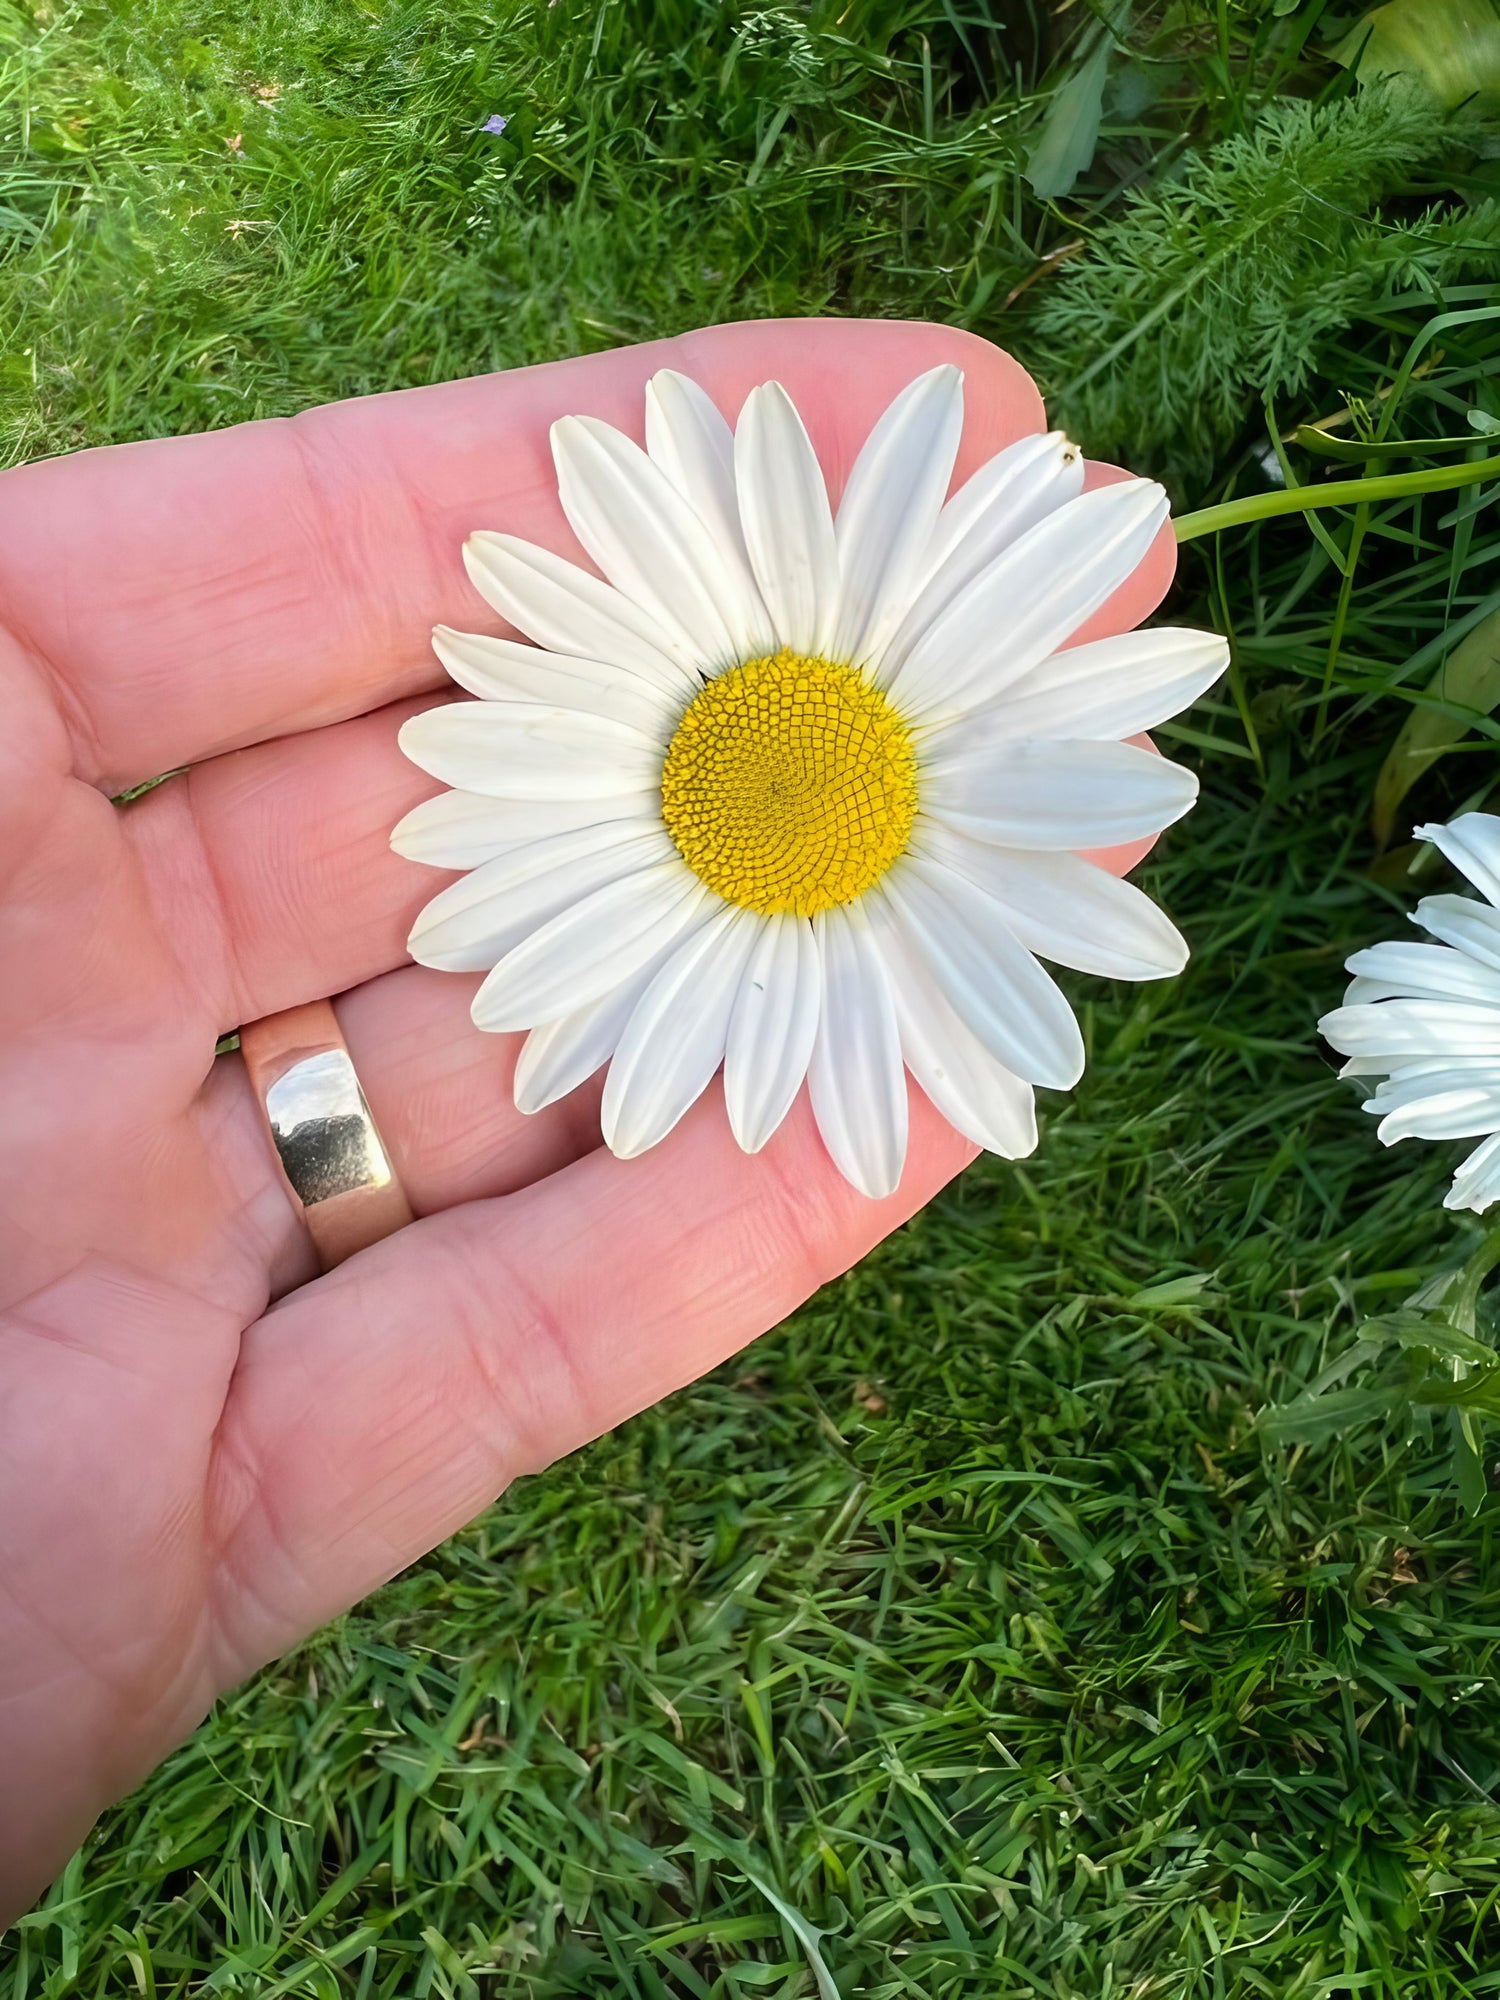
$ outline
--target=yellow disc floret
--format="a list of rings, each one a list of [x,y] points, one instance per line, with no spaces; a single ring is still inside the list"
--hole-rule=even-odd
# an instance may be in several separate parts
[[[789,912],[807,917],[859,897],[879,880],[908,844],[917,805],[916,760],[910,729],[883,693],[850,666],[784,651],[737,666],[708,682],[686,709],[668,747],[662,781],[664,823],[684,858],[700,879],[731,903],[767,914]]]

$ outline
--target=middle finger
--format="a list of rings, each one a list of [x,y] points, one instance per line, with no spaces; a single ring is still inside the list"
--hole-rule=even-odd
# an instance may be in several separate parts
[[[353,720],[214,758],[163,783],[123,809],[123,830],[182,970],[184,1004],[196,1015],[206,1011],[217,1034],[290,1006],[344,991],[404,963],[408,931],[419,909],[451,877],[396,855],[388,844],[395,821],[436,787],[399,752],[396,735],[404,719],[442,697],[426,696],[391,705]]]

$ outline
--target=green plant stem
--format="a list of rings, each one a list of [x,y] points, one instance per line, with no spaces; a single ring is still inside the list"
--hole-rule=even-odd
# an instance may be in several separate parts
[[[1457,467],[1333,482],[1325,485],[1252,496],[1186,514],[1174,523],[1178,543],[1261,519],[1336,506],[1383,500],[1461,488],[1500,475],[1500,454]]]
[[[1450,1319],[1470,1336],[1477,1336],[1477,1308],[1485,1280],[1500,1262],[1500,1226],[1488,1231],[1462,1268],[1453,1289],[1445,1303]]]

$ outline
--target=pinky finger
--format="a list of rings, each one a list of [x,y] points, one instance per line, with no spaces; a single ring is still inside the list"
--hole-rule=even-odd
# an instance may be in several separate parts
[[[537,1470],[692,1380],[779,1321],[932,1197],[974,1154],[915,1091],[909,1159],[899,1189],[885,1200],[867,1200],[841,1178],[820,1143],[804,1098],[763,1153],[749,1158],[734,1146],[718,1091],[711,1093],[655,1151],[628,1163],[597,1150],[527,1190],[430,1215],[288,1298],[248,1331],[218,1439],[215,1493],[226,1686],[403,1568],[479,1512],[517,1475]]]

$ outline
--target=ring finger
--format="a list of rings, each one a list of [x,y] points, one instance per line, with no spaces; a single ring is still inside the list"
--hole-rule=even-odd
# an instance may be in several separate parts
[[[598,1078],[541,1112],[525,1116],[514,1107],[511,1082],[523,1036],[480,1034],[469,1017],[469,1004],[479,979],[409,966],[365,982],[337,999],[334,1012],[393,1168],[417,1216],[517,1191],[560,1170],[600,1145]],[[218,1062],[201,1109],[219,1130],[218,1156],[232,1158],[231,1184],[243,1211],[264,1217],[273,1293],[279,1295],[317,1274],[317,1260],[294,1198],[280,1172],[269,1127],[242,1061],[234,1054]]]

